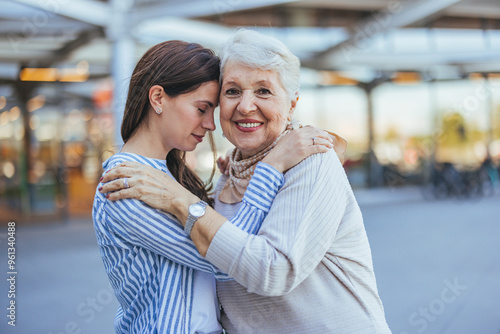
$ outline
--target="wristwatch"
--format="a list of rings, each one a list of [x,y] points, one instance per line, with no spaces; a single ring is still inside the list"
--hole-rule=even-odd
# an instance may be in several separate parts
[[[195,222],[201,217],[205,214],[206,210],[207,203],[203,201],[201,201],[194,204],[190,205],[188,210],[189,214],[185,225],[184,230],[189,236],[190,234]]]

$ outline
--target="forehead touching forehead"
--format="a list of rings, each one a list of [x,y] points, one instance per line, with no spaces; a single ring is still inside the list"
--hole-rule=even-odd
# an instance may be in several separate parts
[[[225,68],[228,62],[232,62],[244,65],[250,68],[274,71],[278,74],[278,78],[282,86],[290,99],[294,99],[298,95],[300,75],[300,63],[298,58],[290,52],[286,46],[280,41],[272,37],[261,34],[255,31],[240,29],[227,41],[220,52],[221,62],[221,83],[223,78]]]

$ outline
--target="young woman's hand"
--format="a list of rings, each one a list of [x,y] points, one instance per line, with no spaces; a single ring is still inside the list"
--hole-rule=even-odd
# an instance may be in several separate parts
[[[217,160],[217,165],[221,174],[225,175],[229,175],[229,167],[228,169],[229,163],[229,155],[225,155],[227,156],[225,157],[220,156]]]
[[[282,137],[277,144],[271,151],[262,161],[272,166],[282,173],[293,167],[312,154],[321,153],[325,153],[334,148],[334,137],[322,129],[310,126],[305,126],[292,131]]]
[[[106,197],[110,200],[114,201],[120,199],[131,198],[140,200],[154,208],[169,212],[177,216],[176,211],[177,205],[196,202],[200,200],[167,174],[150,166],[134,162],[127,161],[109,170],[100,180],[103,184],[98,190],[102,193],[107,193]]]

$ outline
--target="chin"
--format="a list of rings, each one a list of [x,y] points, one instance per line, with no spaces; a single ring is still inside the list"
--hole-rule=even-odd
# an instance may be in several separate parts
[[[178,147],[177,149],[181,151],[190,152],[195,150],[198,144],[198,143],[194,144],[190,144]]]

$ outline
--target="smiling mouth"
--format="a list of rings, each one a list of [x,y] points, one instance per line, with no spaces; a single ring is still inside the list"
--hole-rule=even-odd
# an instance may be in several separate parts
[[[263,124],[264,123],[240,123],[236,122],[237,125],[243,128],[254,128],[259,126]]]
[[[202,142],[204,137],[205,136],[200,136],[193,134],[192,135],[200,142]]]

